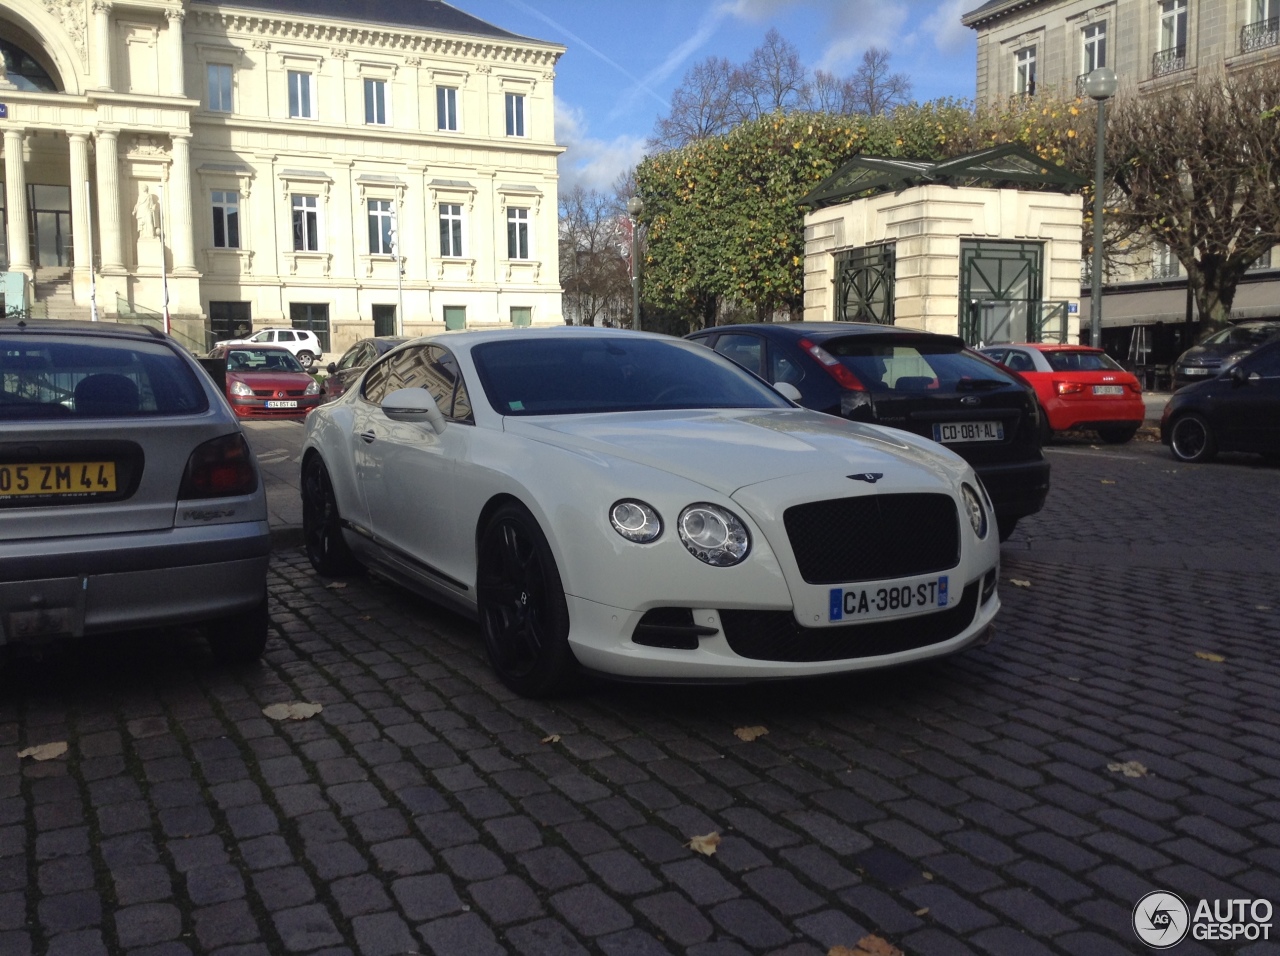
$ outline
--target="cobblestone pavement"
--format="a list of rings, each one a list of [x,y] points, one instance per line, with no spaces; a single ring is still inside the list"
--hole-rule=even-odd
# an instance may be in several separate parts
[[[12,664],[0,692],[0,954],[490,954],[824,954],[873,932],[911,954],[1105,955],[1144,952],[1129,924],[1134,903],[1154,888],[1191,900],[1265,897],[1280,908],[1280,631],[1276,619],[1278,469],[1246,463],[1177,467],[1158,444],[1097,448],[1076,440],[1052,448],[1054,490],[1044,513],[1026,520],[1005,549],[997,634],[989,644],[929,666],[823,682],[712,689],[596,684],[574,699],[539,704],[512,697],[488,673],[474,625],[373,579],[320,580],[295,548],[276,555],[271,576],[273,634],[263,666],[231,671],[215,667],[195,632],[129,637]],[[295,699],[323,704],[311,720],[272,722],[262,707]],[[1217,948],[1188,941],[1172,952],[1279,953],[1276,942]],[[67,756],[43,762],[16,757],[21,747],[67,740]],[[690,837],[718,831],[723,839],[713,857],[686,848]],[[1108,768],[1130,760],[1149,769],[1133,778]],[[732,732],[749,724],[769,733],[746,743]]]

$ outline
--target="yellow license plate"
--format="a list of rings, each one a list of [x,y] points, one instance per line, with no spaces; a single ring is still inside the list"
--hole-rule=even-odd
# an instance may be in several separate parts
[[[92,495],[114,493],[117,489],[115,462],[60,462],[25,464],[0,464],[0,497],[39,496]]]

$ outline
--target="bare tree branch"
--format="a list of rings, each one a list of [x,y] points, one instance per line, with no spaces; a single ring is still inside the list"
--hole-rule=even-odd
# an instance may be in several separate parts
[[[887,114],[893,107],[908,102],[913,84],[905,73],[890,73],[890,53],[886,50],[873,46],[864,53],[862,60],[850,82],[851,103],[847,111],[873,116]]]
[[[738,110],[734,102],[733,85],[735,69],[727,59],[713,56],[697,63],[686,73],[680,85],[673,94],[670,113],[657,121],[649,146],[664,149],[678,148],[688,143],[728,132],[736,123]]]
[[[578,324],[589,325],[603,324],[610,314],[617,314],[629,301],[629,266],[630,244],[625,215],[619,215],[617,197],[578,186],[560,195],[559,241],[559,262],[565,314]]]

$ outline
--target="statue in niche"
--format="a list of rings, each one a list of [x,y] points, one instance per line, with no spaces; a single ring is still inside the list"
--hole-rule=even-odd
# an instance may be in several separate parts
[[[143,239],[158,238],[160,225],[160,212],[158,198],[151,193],[148,185],[143,185],[137,202],[133,211],[137,226],[138,238]]]

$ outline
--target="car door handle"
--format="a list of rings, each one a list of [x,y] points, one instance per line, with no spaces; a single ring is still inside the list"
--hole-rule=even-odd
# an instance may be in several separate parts
[[[359,437],[366,443],[372,443],[376,438],[376,433],[371,429],[361,433]]]

